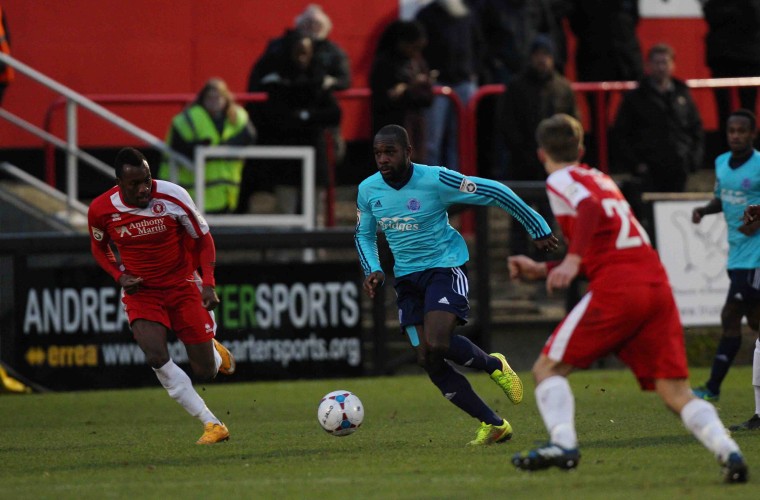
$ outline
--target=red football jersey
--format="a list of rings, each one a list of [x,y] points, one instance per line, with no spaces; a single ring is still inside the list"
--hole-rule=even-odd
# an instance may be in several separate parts
[[[159,180],[152,180],[151,201],[146,208],[127,205],[122,198],[117,185],[95,199],[89,207],[88,218],[90,235],[94,245],[106,248],[110,240],[116,245],[124,270],[127,274],[143,278],[142,286],[149,288],[168,288],[178,281],[187,279],[196,269],[197,263],[188,248],[187,237],[198,238],[209,232],[209,227],[185,189],[175,184]]]
[[[577,210],[580,203],[589,198],[601,205],[602,215],[581,258],[582,271],[589,280],[590,287],[599,286],[623,286],[627,283],[658,282],[667,281],[667,276],[656,252],[651,246],[649,236],[633,214],[629,205],[613,180],[598,170],[582,165],[572,165],[552,173],[547,180],[547,194],[554,214],[568,243],[586,228],[576,226]]]

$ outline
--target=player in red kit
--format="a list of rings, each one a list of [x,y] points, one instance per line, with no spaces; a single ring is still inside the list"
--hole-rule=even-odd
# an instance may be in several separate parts
[[[582,272],[589,280],[588,291],[550,336],[533,368],[536,402],[550,437],[548,444],[513,457],[512,462],[520,470],[539,470],[555,466],[565,470],[577,467],[580,457],[574,421],[575,402],[567,377],[575,368],[586,368],[605,355],[614,354],[632,370],[643,390],[655,390],[669,409],[680,416],[684,424],[701,443],[718,458],[726,483],[747,482],[747,467],[738,446],[728,433],[711,404],[694,396],[689,385],[682,326],[668,278],[656,252],[614,181],[602,172],[578,163],[583,153],[583,130],[580,122],[568,115],[558,114],[541,122],[537,130],[538,154],[548,174],[546,183],[550,204],[568,244],[567,254],[560,263],[537,262],[525,256],[508,257],[510,278],[546,279],[548,291],[565,288]]]
[[[143,154],[134,148],[124,148],[116,155],[115,170],[117,185],[95,199],[89,207],[88,218],[92,253],[98,264],[116,280],[123,289],[122,299],[133,335],[164,388],[189,413],[204,422],[204,432],[197,444],[211,444],[229,439],[229,430],[207,407],[194,388],[190,378],[170,357],[167,345],[167,334],[170,329],[185,346],[193,374],[201,381],[214,378],[218,372],[232,374],[235,368],[234,359],[227,349],[215,340],[215,323],[212,311],[219,303],[214,287],[215,246],[207,223],[197,210],[187,191],[178,185],[151,178],[149,166]],[[109,243],[115,244],[121,263],[117,261]]]

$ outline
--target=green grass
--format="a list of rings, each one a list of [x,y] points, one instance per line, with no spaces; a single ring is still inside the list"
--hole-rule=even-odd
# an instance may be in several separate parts
[[[526,372],[526,399],[520,406],[512,406],[485,374],[468,374],[477,391],[511,422],[516,432],[511,443],[472,450],[464,446],[474,435],[477,423],[443,399],[424,375],[377,378],[261,383],[210,384],[200,391],[210,408],[227,423],[233,436],[228,443],[205,447],[193,445],[203,429],[198,421],[190,417],[159,388],[0,397],[0,499],[39,498],[321,498],[431,498],[587,499],[760,498],[760,432],[735,434],[751,468],[749,485],[723,485],[716,461],[660,403],[654,394],[640,392],[628,371],[600,370],[576,373],[570,378],[577,402],[577,424],[583,455],[579,469],[569,473],[557,470],[529,473],[516,472],[508,458],[546,436],[533,400],[532,385]],[[323,432],[316,421],[316,408],[322,395],[334,389],[348,389],[360,396],[366,409],[365,424],[352,436],[337,438]],[[721,416],[727,425],[745,420],[753,411],[750,367],[734,367],[727,378],[719,407]],[[707,369],[695,369],[691,379],[702,382]]]

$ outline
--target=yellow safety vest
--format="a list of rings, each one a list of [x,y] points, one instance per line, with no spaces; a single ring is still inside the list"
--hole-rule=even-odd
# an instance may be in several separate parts
[[[221,136],[212,119],[203,106],[196,103],[174,117],[166,139],[167,144],[172,145],[172,133],[178,133],[185,142],[206,142],[212,146],[226,143],[244,131],[249,121],[248,113],[240,106],[234,106],[237,117],[236,123],[232,124],[229,120],[225,120]],[[206,161],[205,180],[205,209],[206,213],[233,211],[237,208],[243,165],[243,161],[236,159],[210,159]],[[194,173],[184,168],[179,168],[178,182],[194,197]],[[169,165],[165,160],[159,170],[159,178],[169,179]]]

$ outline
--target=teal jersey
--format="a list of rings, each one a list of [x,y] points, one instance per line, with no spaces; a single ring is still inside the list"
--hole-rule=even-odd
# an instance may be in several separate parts
[[[359,185],[357,200],[357,222],[355,240],[361,264],[365,275],[381,270],[377,245],[377,229],[384,232],[395,260],[394,275],[399,276],[439,267],[454,267],[463,265],[469,260],[469,254],[465,240],[449,223],[447,209],[453,204],[462,204],[501,207],[522,224],[533,239],[541,239],[551,235],[551,230],[546,221],[511,190],[502,184],[491,180],[475,177],[466,177],[455,171],[441,167],[412,164],[412,174],[407,183],[397,189],[387,184],[379,172],[367,178]]]
[[[754,269],[760,267],[760,232],[748,237],[740,232],[739,228],[742,224],[742,217],[747,204],[760,204],[760,153],[756,149],[750,158],[743,164],[734,170],[729,166],[730,152],[725,153],[717,157],[715,161],[716,174],[715,197],[720,198],[728,230],[728,242],[729,248],[727,269]]]

